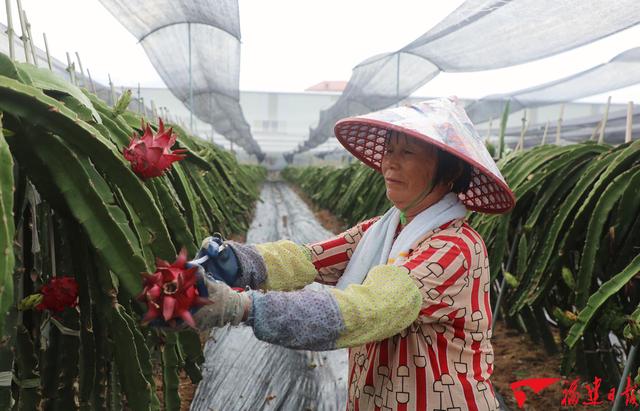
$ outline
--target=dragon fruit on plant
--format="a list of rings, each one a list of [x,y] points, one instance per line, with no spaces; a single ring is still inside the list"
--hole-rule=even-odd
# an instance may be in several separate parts
[[[143,319],[143,324],[147,324],[155,319],[162,318],[172,326],[176,319],[181,319],[190,326],[195,328],[195,323],[190,309],[212,303],[202,295],[196,285],[198,279],[196,275],[197,267],[186,267],[187,255],[186,249],[182,248],[175,262],[172,264],[157,258],[157,271],[152,274],[144,273],[144,281],[143,290],[138,298],[147,303],[148,310]]]
[[[160,176],[171,166],[173,162],[181,160],[187,156],[183,154],[188,150],[182,149],[171,151],[171,148],[175,142],[177,137],[172,128],[165,130],[161,117],[159,121],[158,133],[154,134],[149,124],[145,124],[143,119],[142,126],[144,133],[141,137],[135,132],[128,147],[123,148],[124,157],[131,163],[132,170],[141,178],[146,179]]]
[[[35,308],[41,311],[45,310],[49,310],[56,313],[61,312],[68,307],[75,307],[77,304],[79,286],[75,278],[62,276],[64,277],[54,277],[46,284],[41,288],[40,293],[42,297],[41,301]]]

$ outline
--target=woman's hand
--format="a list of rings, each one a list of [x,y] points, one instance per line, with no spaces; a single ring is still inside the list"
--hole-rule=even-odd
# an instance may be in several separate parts
[[[194,285],[197,290],[199,303],[192,306],[189,310],[193,319],[192,327],[200,331],[205,331],[215,327],[221,327],[227,324],[236,325],[247,320],[252,310],[252,298],[250,293],[236,291],[223,282],[211,278],[200,265],[188,261],[187,266],[194,266],[198,268],[196,275],[197,279]],[[179,318],[175,318],[170,321],[165,321],[161,316],[148,323],[153,327],[166,331],[181,331],[191,328],[186,322]]]
[[[212,280],[205,276],[203,281],[208,292],[208,299],[210,303],[201,307],[193,316],[197,329],[201,331],[207,330],[216,327],[221,327],[227,324],[237,325],[248,319],[252,309],[252,299],[250,293],[235,291],[222,281]]]
[[[232,248],[225,244],[223,239],[219,234],[215,234],[202,240],[201,248],[198,253],[195,260],[202,266],[209,277],[224,282],[230,286],[234,286],[238,279],[240,268],[239,261]],[[204,261],[200,262],[204,257],[208,258]]]

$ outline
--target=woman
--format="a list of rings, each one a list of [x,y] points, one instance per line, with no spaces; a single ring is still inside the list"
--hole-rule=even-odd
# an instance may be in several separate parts
[[[338,121],[334,133],[343,145],[361,161],[384,175],[387,196],[395,206],[382,216],[363,222],[335,237],[316,244],[300,245],[288,241],[251,245],[228,242],[221,253],[211,238],[204,240],[202,253],[209,253],[212,257],[203,268],[233,286],[264,290],[238,293],[222,282],[206,281],[213,304],[201,308],[194,317],[200,329],[245,322],[260,340],[296,349],[323,350],[349,347],[348,410],[497,410],[498,406],[490,380],[493,369],[493,353],[491,343],[491,309],[489,303],[489,265],[484,241],[465,221],[466,209],[494,213],[506,212],[514,206],[514,198],[465,113],[455,99],[443,98]],[[299,290],[314,281],[336,286],[322,291]]]

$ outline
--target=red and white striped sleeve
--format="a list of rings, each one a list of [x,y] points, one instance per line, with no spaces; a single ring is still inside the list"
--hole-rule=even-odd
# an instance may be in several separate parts
[[[318,273],[315,281],[325,284],[331,285],[335,285],[343,273],[357,245],[368,228],[381,217],[378,216],[359,223],[355,226],[334,237],[312,244],[308,244],[307,247],[311,252],[312,262]]]

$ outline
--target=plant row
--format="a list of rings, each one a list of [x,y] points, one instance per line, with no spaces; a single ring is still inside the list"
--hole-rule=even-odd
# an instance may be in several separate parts
[[[225,235],[245,232],[250,222],[253,205],[259,196],[258,183],[266,176],[263,168],[239,165],[233,156],[215,146],[189,135],[176,124],[170,124],[177,138],[176,148],[186,157],[153,178],[139,178],[123,155],[135,135],[143,135],[145,124],[139,115],[128,110],[128,93],[112,108],[84,89],[77,88],[48,71],[14,62],[0,53],[0,110],[3,119],[0,141],[0,308],[5,315],[0,316],[0,405],[0,409],[45,410],[158,410],[162,402],[166,410],[178,410],[181,404],[178,392],[179,374],[184,369],[194,383],[201,379],[200,368],[203,358],[199,337],[193,330],[174,333],[139,325],[146,307],[134,299],[142,290],[142,273],[154,273],[157,259],[173,261],[183,246],[194,257],[203,238],[217,231]],[[40,293],[47,300],[47,290],[61,296],[70,293],[70,286],[51,291],[61,278],[74,278],[77,285],[78,301],[58,313],[53,306],[30,306],[31,297]],[[162,149],[139,148],[150,157],[158,156]],[[154,134],[159,126],[153,119],[147,119]],[[156,392],[160,380],[163,392]]]

